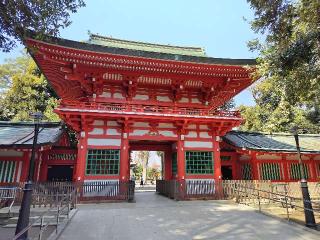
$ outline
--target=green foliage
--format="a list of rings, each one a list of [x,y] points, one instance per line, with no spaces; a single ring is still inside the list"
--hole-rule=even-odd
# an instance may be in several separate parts
[[[149,180],[154,181],[159,179],[161,174],[159,170],[155,168],[148,168],[147,175]]]
[[[27,33],[28,29],[35,33],[37,38],[41,38],[46,34],[55,36],[58,35],[60,28],[65,28],[71,24],[70,17],[70,13],[75,13],[79,7],[85,6],[84,1],[82,0],[52,0],[48,1],[40,0],[0,0],[0,49],[6,53],[16,46],[16,41],[22,42]]]
[[[143,171],[143,166],[141,164],[137,164],[133,169],[133,174],[134,172],[135,179],[141,179]]]
[[[45,120],[54,121],[60,121],[59,117],[53,112],[53,108],[57,105],[57,99],[55,94],[44,77],[39,70],[32,58],[26,55],[22,56],[1,65],[0,66],[0,84],[5,87],[0,101],[0,120],[6,120],[21,121],[30,120],[29,112],[43,112]]]
[[[252,50],[259,50],[260,54],[258,61],[258,69],[257,73],[264,81],[257,83],[254,88],[253,93],[257,106],[253,107],[240,107],[246,121],[241,129],[249,130],[272,131],[287,131],[294,125],[304,128],[309,132],[319,132],[320,110],[320,8],[320,0],[273,0],[269,1],[261,0],[248,0],[255,13],[255,17],[251,24],[253,30],[257,33],[263,34],[265,40],[261,42],[255,39],[247,45]]]

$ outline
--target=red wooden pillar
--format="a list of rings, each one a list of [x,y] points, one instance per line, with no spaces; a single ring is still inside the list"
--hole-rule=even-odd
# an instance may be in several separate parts
[[[253,180],[259,180],[258,167],[257,157],[257,153],[255,152],[254,151],[251,155],[251,160],[252,172],[252,176]]]
[[[178,137],[177,146],[177,170],[178,180],[186,179],[185,178],[185,163],[184,146],[184,142],[181,138],[185,135],[180,135],[179,133]]]
[[[77,160],[75,168],[76,166],[76,168],[74,172],[74,177],[73,175],[74,181],[84,182],[86,164],[87,148],[87,133],[86,131],[82,131],[80,134],[79,138],[78,149]]]
[[[24,182],[26,181],[29,169],[30,161],[30,156],[31,152],[29,151],[25,151],[23,155],[22,171],[21,172],[20,182]]]
[[[283,155],[281,155],[283,170],[283,174],[284,172],[283,179],[284,181],[288,181],[290,180],[289,178],[288,163],[286,159],[286,155],[281,154]]]
[[[219,141],[220,137],[215,135],[213,137],[213,143],[214,161],[214,178],[217,180],[222,178],[221,165],[220,150],[220,146]]]
[[[129,142],[127,138],[126,133],[124,133],[121,141],[120,158],[120,179],[118,180],[125,181],[129,180],[129,175],[131,174],[128,174],[129,168]]]
[[[310,156],[310,165],[309,163],[310,168],[311,180],[313,181],[317,181],[317,174],[316,169],[317,165],[316,167],[316,162],[314,161],[314,157],[312,156]]]

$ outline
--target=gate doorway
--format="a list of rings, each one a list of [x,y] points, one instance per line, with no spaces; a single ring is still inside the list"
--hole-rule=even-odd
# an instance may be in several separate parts
[[[168,180],[172,178],[172,173],[171,169],[172,163],[172,150],[173,142],[167,141],[156,141],[138,140],[134,140],[129,142],[130,154],[130,179],[135,180],[136,186],[136,192],[151,191],[156,191],[156,184],[157,180],[161,180],[165,179]],[[141,179],[144,182],[141,185]]]
[[[232,166],[222,166],[221,169],[222,175],[222,179],[225,180],[231,180],[233,179],[232,174]]]
[[[47,180],[50,181],[72,181],[73,171],[73,166],[71,165],[49,165],[48,168]]]
[[[163,171],[164,151],[131,151],[130,172],[130,179],[136,181],[136,186],[145,185],[155,185],[157,179],[158,180],[163,179]],[[140,183],[143,181],[143,184]]]

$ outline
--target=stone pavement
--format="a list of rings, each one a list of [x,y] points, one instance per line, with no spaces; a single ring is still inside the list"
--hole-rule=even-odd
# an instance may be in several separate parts
[[[315,232],[304,228],[295,224],[291,224],[257,213],[249,207],[241,205],[236,205],[231,202],[223,201],[192,201],[179,202],[165,198],[152,192],[142,192],[136,194],[136,203],[115,203],[79,205],[79,210],[69,225],[62,234],[59,240],[71,240],[69,239],[82,240],[94,239],[101,240],[163,240],[186,240],[190,239],[199,240],[219,239],[256,240],[260,239],[277,240],[294,240],[303,239],[307,240],[320,239],[320,232]]]

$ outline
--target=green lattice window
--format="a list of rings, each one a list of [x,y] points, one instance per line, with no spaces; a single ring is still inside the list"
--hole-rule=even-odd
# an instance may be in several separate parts
[[[185,153],[186,167],[186,173],[189,174],[213,174],[213,153],[211,152],[197,151],[188,151]]]
[[[98,149],[89,149],[87,155],[87,159],[86,174],[89,175],[115,175],[119,174],[120,151],[120,150]]]
[[[15,171],[17,162],[15,161],[0,161],[0,182],[13,182],[14,180]]]
[[[231,160],[231,156],[220,156],[221,161],[227,161]]]
[[[172,155],[172,174],[173,176],[177,174],[177,152],[173,152]]]
[[[263,180],[280,180],[282,179],[281,175],[281,171],[280,164],[278,163],[264,163],[260,164],[260,179]]]
[[[242,179],[245,180],[252,180],[252,177],[251,164],[247,163],[248,164],[243,164],[242,167]]]
[[[291,163],[290,166],[290,175],[292,180],[296,180],[301,179],[301,174],[300,176],[301,170],[300,172],[300,167],[299,163]],[[305,175],[306,179],[310,178],[309,177],[309,170],[308,165],[303,163],[303,168]]]

